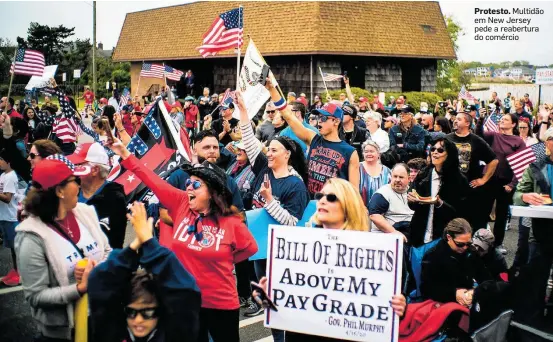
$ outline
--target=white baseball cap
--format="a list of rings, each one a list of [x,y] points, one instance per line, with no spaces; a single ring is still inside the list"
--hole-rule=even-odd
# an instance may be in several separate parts
[[[110,160],[104,148],[101,144],[94,142],[96,143],[85,143],[77,146],[75,152],[67,157],[72,163],[76,165],[83,164],[89,162],[110,166]]]

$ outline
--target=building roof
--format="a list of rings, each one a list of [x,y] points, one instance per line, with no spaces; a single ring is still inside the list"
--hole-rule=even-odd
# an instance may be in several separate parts
[[[196,49],[200,45],[204,35],[218,15],[241,4],[244,8],[244,32],[246,36],[242,52],[246,49],[249,34],[263,55],[328,54],[371,56],[385,56],[442,59],[455,59],[456,55],[438,2],[336,2],[318,1],[282,2],[198,2],[131,13],[127,13],[113,57],[114,61],[148,61],[202,58]],[[232,49],[216,55],[220,57],[229,57],[235,55]]]

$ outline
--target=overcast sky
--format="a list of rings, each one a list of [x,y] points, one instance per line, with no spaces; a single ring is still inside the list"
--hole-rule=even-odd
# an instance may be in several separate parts
[[[534,65],[553,64],[553,45],[551,41],[553,33],[553,1],[545,2],[479,2],[439,1],[443,14],[452,15],[459,22],[466,32],[459,40],[459,59],[465,61],[498,62],[502,61],[527,60]],[[75,38],[92,38],[92,1],[58,2],[54,1],[32,2],[8,2],[0,1],[0,13],[4,14],[9,13],[13,14],[9,20],[0,20],[0,37],[6,37],[15,42],[17,36],[26,37],[29,24],[34,21],[51,26],[56,26],[62,24],[67,27],[75,27]],[[474,41],[474,31],[475,7],[484,8],[506,8],[510,10],[523,6],[527,8],[541,8],[546,12],[542,15],[531,15],[523,17],[532,19],[530,26],[539,26],[540,33],[521,33],[519,42],[506,42]],[[97,1],[97,41],[104,43],[104,49],[110,49],[116,45],[126,13],[167,6],[182,4],[191,1]],[[158,27],[161,23],[151,23],[152,28]],[[510,16],[496,16],[505,19]]]

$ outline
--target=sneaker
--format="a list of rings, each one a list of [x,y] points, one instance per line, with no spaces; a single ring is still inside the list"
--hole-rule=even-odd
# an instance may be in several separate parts
[[[8,286],[16,286],[20,284],[20,277],[18,272],[14,270],[11,270],[2,280],[3,283]]]
[[[264,309],[260,306],[250,297],[248,300],[249,305],[244,314],[245,317],[252,317],[257,316],[263,313]]]
[[[501,246],[496,247],[496,250],[502,254],[505,255],[507,254],[507,251],[503,245],[499,245]]]
[[[247,300],[243,297],[239,297],[240,308],[245,308],[249,306],[249,304],[248,300]]]

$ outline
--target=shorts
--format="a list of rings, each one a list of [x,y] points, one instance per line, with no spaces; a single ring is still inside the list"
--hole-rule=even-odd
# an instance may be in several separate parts
[[[0,230],[2,231],[3,237],[3,246],[9,248],[14,248],[14,244],[15,236],[16,234],[15,229],[18,224],[17,220],[13,222],[9,221],[0,221]]]

